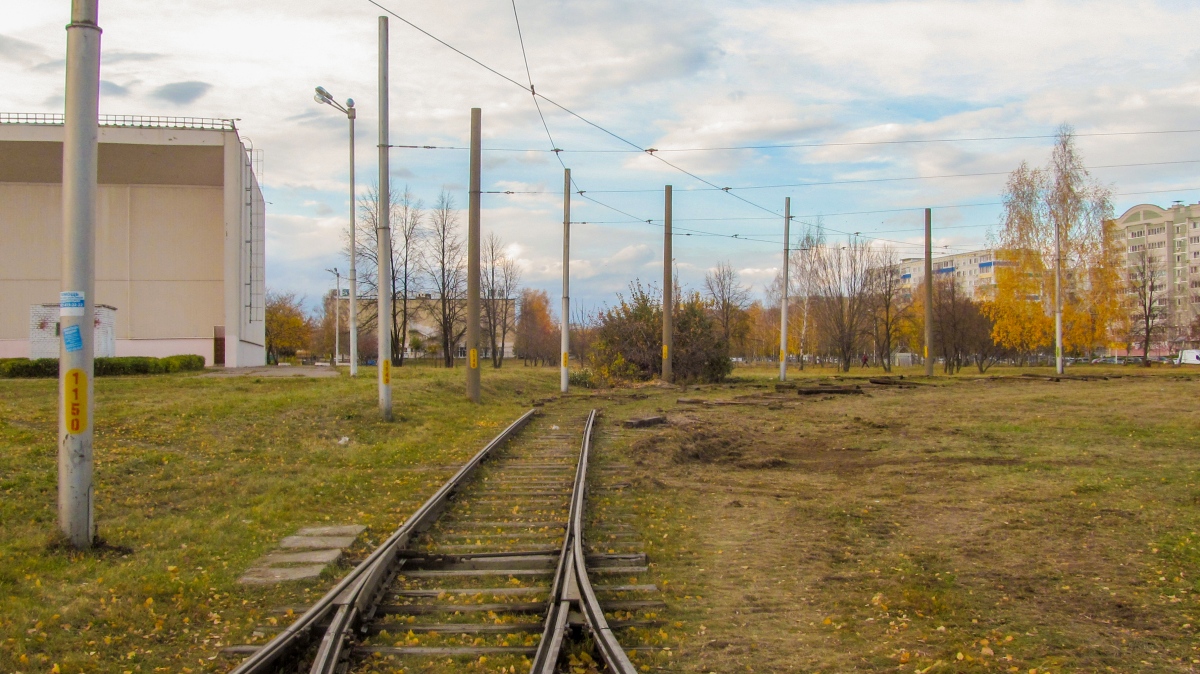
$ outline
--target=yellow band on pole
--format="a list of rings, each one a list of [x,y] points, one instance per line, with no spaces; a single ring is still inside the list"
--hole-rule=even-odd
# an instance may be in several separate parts
[[[474,369],[478,368],[478,350],[473,348],[469,352],[469,364],[470,368]]]
[[[76,435],[86,431],[88,424],[88,383],[87,374],[81,369],[71,369],[66,373],[65,384],[63,389],[66,429],[69,434]]]
[[[567,368],[569,365],[569,352],[563,352],[562,357],[562,367]]]

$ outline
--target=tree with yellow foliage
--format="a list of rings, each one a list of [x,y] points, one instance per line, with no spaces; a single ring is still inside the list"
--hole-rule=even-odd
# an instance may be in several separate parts
[[[303,299],[298,297],[294,292],[282,292],[270,291],[266,294],[265,311],[265,322],[266,344],[269,360],[277,362],[280,356],[289,357],[308,347],[313,331],[313,326],[303,307]]]
[[[1074,145],[1073,129],[1065,124],[1059,130],[1049,166],[1045,169],[1031,168],[1025,161],[1010,175],[1003,198],[1004,214],[996,248],[996,293],[984,310],[994,323],[993,335],[997,343],[1025,357],[1053,343],[1054,310],[1056,301],[1055,258],[1057,250],[1062,270],[1060,294],[1064,320],[1064,352],[1089,353],[1109,342],[1110,329],[1119,312],[1121,267],[1115,227],[1111,222],[1111,190],[1093,181]]]

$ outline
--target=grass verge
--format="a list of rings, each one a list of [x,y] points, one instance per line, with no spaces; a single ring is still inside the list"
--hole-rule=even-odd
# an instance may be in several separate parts
[[[509,366],[483,375],[485,406],[470,405],[462,395],[463,370],[394,369],[396,422],[380,423],[376,412],[374,368],[364,368],[358,378],[160,376],[103,378],[96,381],[96,520],[105,545],[83,554],[59,546],[56,536],[56,381],[0,380],[0,597],[0,672],[200,672],[228,668],[230,661],[214,658],[221,645],[262,641],[255,628],[280,621],[269,613],[273,607],[308,603],[334,580],[255,588],[235,584],[241,573],[282,538],[308,525],[357,523],[368,525],[367,544],[392,531],[475,451],[539,397],[555,391],[556,371]]]

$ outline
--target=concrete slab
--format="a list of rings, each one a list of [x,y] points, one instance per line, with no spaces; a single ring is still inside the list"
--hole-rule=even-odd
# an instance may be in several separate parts
[[[337,561],[342,555],[342,550],[336,549],[317,550],[308,552],[288,553],[275,553],[267,555],[258,561],[259,566],[274,566],[290,564],[329,564]]]
[[[265,567],[251,568],[237,581],[241,584],[271,584],[280,582],[310,579],[318,577],[326,565],[321,563],[313,565],[288,567],[277,567],[271,568]]]
[[[327,526],[303,528],[296,533],[300,536],[356,536],[366,530],[366,527],[362,525],[342,525],[340,526]]]
[[[356,536],[304,536],[296,535],[285,537],[280,543],[281,548],[319,549],[344,548],[351,546],[355,540]]]

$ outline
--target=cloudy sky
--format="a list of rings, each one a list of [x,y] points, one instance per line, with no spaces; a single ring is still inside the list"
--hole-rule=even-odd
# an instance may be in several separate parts
[[[633,279],[661,279],[663,185],[674,185],[675,260],[684,284],[698,288],[707,269],[727,260],[758,290],[780,267],[783,199],[791,196],[796,231],[820,216],[832,237],[854,232],[892,242],[902,255],[918,254],[925,205],[934,207],[935,244],[955,252],[985,245],[1005,176],[1022,160],[1044,164],[1058,124],[1070,123],[1094,177],[1113,188],[1117,213],[1135,204],[1200,200],[1200,133],[1161,133],[1200,130],[1200,46],[1171,30],[1200,22],[1200,5],[1185,0],[761,1],[516,0],[530,73],[537,91],[580,117],[542,101],[546,125],[585,198],[573,201],[572,294],[583,305],[600,306]],[[353,97],[360,111],[357,139],[359,187],[377,179],[377,17],[385,12],[367,0],[100,1],[103,50],[101,113],[229,117],[265,156],[263,183],[268,205],[268,285],[316,297],[333,284],[324,268],[336,266],[349,203],[345,116],[312,100],[314,85],[323,85],[339,99]],[[484,190],[526,193],[483,195],[483,229],[499,233],[523,265],[525,283],[557,293],[561,276],[562,172],[530,94],[392,17],[391,28],[391,142],[460,147],[468,142],[470,107],[483,108]],[[67,0],[2,0],[0,111],[62,112]],[[527,80],[511,0],[378,0],[379,4],[513,80]],[[392,184],[431,204],[445,188],[466,212],[467,155],[463,150],[394,150],[391,159]],[[671,165],[633,148],[653,148]]]

